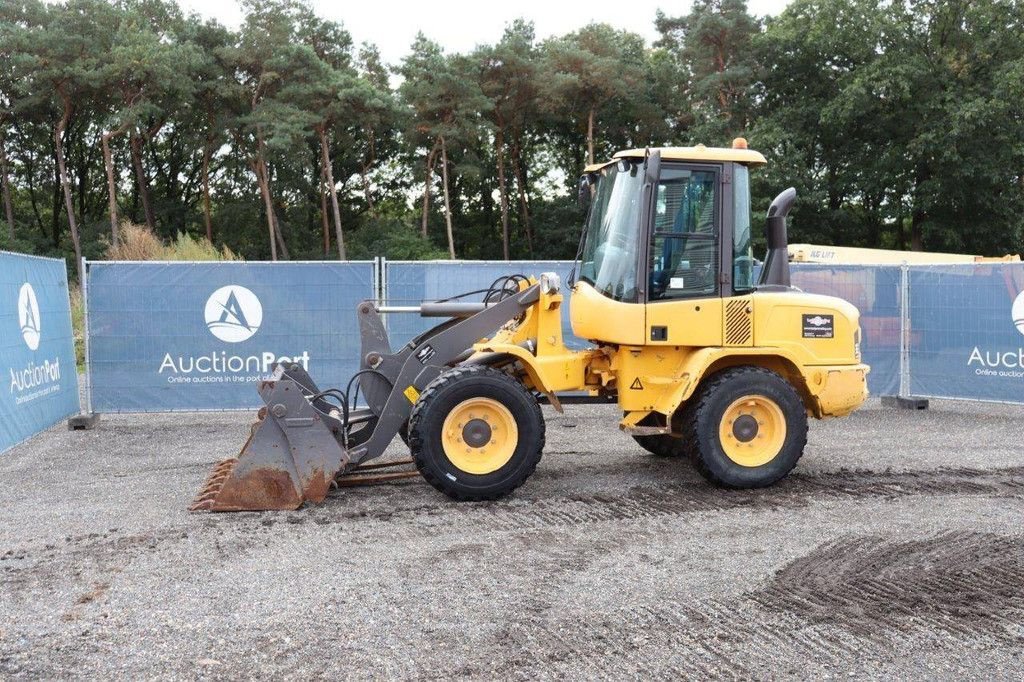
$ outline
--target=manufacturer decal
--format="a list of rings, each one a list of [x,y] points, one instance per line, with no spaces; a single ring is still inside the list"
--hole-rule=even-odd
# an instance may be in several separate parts
[[[834,316],[830,314],[829,315],[817,314],[802,314],[802,334],[803,338],[834,338]]]
[[[422,364],[426,365],[436,354],[435,350],[431,345],[426,345],[416,352],[416,359]]]

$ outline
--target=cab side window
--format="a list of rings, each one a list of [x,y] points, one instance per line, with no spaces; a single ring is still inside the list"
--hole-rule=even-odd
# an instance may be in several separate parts
[[[663,168],[658,184],[651,249],[650,301],[713,295],[717,291],[718,269],[717,245],[718,237],[718,210],[716,173],[709,170],[691,170]]]

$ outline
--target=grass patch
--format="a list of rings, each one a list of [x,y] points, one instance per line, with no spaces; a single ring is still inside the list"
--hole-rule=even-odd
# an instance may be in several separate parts
[[[179,232],[174,239],[166,242],[145,226],[124,222],[120,227],[117,241],[106,245],[106,260],[151,261],[238,261],[244,260],[225,246],[219,249],[205,238],[195,238],[187,234]]]
[[[80,288],[74,287],[70,289],[70,305],[74,344],[76,361],[76,365],[79,372],[84,372],[85,366],[85,348],[84,309],[83,300]]]

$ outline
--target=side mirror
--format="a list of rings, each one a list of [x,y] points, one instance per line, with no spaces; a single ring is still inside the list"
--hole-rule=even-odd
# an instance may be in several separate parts
[[[592,200],[594,183],[592,174],[584,174],[580,179],[578,189],[578,205],[580,210],[583,215],[587,215]]]

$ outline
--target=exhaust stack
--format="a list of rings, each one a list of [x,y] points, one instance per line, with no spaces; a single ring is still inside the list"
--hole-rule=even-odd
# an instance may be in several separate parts
[[[776,286],[787,287],[791,286],[788,256],[788,241],[786,223],[786,218],[796,198],[796,192],[795,188],[790,187],[779,194],[773,201],[768,210],[766,218],[767,243],[768,247],[766,258],[759,283],[760,286]]]

